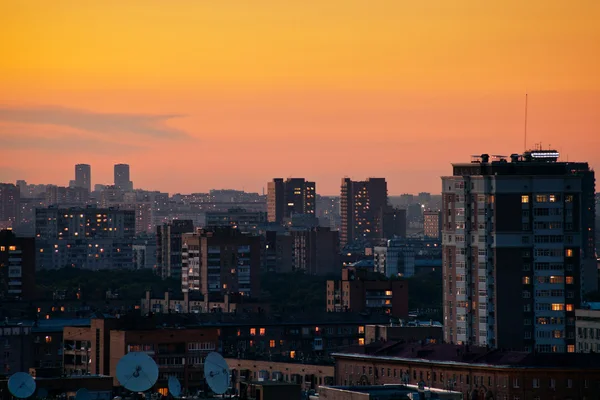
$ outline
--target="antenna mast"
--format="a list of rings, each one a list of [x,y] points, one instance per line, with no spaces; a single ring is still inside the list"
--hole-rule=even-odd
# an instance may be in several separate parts
[[[527,121],[528,101],[528,95],[526,92],[525,101],[525,113],[524,132],[524,151],[527,151]]]

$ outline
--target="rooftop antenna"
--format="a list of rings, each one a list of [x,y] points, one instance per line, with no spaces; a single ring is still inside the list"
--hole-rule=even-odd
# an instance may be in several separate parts
[[[528,114],[527,116],[528,106],[528,95],[526,92],[525,101],[525,112],[524,131],[524,151],[527,151],[527,120]]]

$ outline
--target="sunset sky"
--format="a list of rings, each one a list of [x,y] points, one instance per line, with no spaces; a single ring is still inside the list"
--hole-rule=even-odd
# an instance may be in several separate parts
[[[172,192],[203,192],[211,188],[236,188],[259,192],[272,177],[304,177],[316,181],[319,194],[338,194],[341,178],[386,177],[390,194],[424,191],[441,192],[440,176],[451,173],[450,162],[468,161],[471,154],[507,154],[523,151],[525,93],[529,93],[528,144],[552,145],[571,161],[589,161],[593,167],[600,167],[600,0],[407,1],[401,0],[252,0],[145,0],[61,1],[5,0],[0,3],[0,182],[26,181],[67,185],[74,175],[74,163],[92,164],[92,183],[112,183],[112,165],[129,162],[135,187]]]

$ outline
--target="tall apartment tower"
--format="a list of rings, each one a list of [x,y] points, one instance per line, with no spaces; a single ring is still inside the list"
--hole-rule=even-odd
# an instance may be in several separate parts
[[[90,165],[86,164],[76,164],[75,167],[75,187],[82,188],[86,189],[89,193],[91,190],[91,169]]]
[[[4,226],[8,227],[15,226],[20,220],[20,188],[13,184],[0,183],[0,226]]]
[[[441,212],[436,210],[427,210],[423,212],[424,222],[424,237],[431,239],[440,239],[441,231],[442,223],[441,225],[442,219]]]
[[[182,271],[182,234],[194,232],[193,220],[173,220],[172,222],[163,224],[156,227],[156,259],[157,257],[156,273],[164,279],[169,278],[181,279]]]
[[[127,164],[115,164],[114,167],[114,186],[118,189],[124,191],[129,191],[133,190],[133,183],[130,179],[130,166]]]
[[[542,352],[575,352],[575,309],[580,306],[584,293],[596,290],[598,277],[594,249],[595,178],[587,163],[558,162],[559,152],[548,150],[535,150],[505,158],[485,154],[469,163],[453,164],[453,176],[443,177],[442,241],[443,249],[444,337],[447,342]]]
[[[356,241],[363,242],[372,239],[377,239],[382,237],[382,210],[387,208],[388,197],[387,194],[387,184],[384,178],[370,178],[365,181],[353,181],[348,178],[343,178],[341,188],[341,200],[340,198],[342,227],[340,233],[340,243],[341,247]]]
[[[294,214],[300,214],[315,215],[316,194],[315,187],[315,182],[309,182],[302,178],[289,178],[285,181],[281,178],[276,178],[268,184],[267,206],[268,216],[268,221],[281,224],[285,218],[289,218]]]

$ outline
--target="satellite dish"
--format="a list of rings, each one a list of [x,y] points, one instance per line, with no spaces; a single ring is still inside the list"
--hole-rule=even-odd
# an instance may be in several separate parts
[[[37,390],[36,397],[39,399],[44,399],[48,397],[48,393],[47,389],[43,388],[38,388]]]
[[[148,390],[153,387],[157,380],[159,372],[158,367],[152,358],[145,353],[141,352],[130,352],[119,360],[116,370],[116,377],[123,387],[133,392],[143,392]]]
[[[34,379],[28,374],[23,372],[17,372],[11,376],[8,382],[8,388],[10,392],[13,396],[17,398],[24,399],[31,397],[34,393],[36,389],[36,383]]]
[[[80,388],[76,393],[75,400],[91,400],[91,395],[89,391],[85,388]]]
[[[181,393],[181,385],[179,381],[176,377],[172,376],[168,378],[168,387],[169,391],[173,397],[179,397]]]
[[[204,372],[207,383],[212,391],[216,394],[224,394],[229,387],[230,381],[229,368],[224,358],[219,354],[215,352],[210,352],[206,358],[204,364]]]

